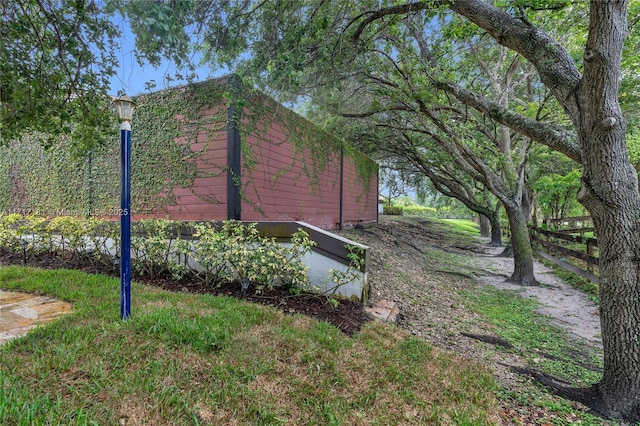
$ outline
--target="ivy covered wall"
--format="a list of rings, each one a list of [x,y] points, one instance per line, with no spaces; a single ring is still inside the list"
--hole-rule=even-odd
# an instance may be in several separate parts
[[[241,213],[232,214],[228,204],[236,196],[241,203],[238,208],[251,220],[307,220],[324,228],[333,228],[338,222],[351,223],[376,221],[377,215],[377,164],[348,147],[336,138],[259,92],[232,82],[227,77],[139,97],[132,125],[131,196],[133,217],[161,217],[169,215],[176,219],[218,220],[241,217]],[[30,135],[0,149],[0,211],[38,214],[47,216],[66,215],[117,218],[119,204],[120,176],[119,130],[114,128],[111,142],[95,148],[79,157],[73,157],[64,138],[44,150],[42,137]],[[343,218],[339,210],[343,203],[334,196],[339,191],[342,196],[344,186],[348,184],[352,218]],[[347,173],[348,182],[343,182],[341,156],[357,173]],[[233,154],[239,156],[239,168],[235,169],[231,162]],[[263,208],[266,199],[271,206],[271,210]]]
[[[47,216],[69,215],[110,217],[118,214],[120,199],[120,153],[119,132],[117,126],[109,143],[94,148],[78,157],[71,156],[68,139],[61,139],[44,149],[44,135],[31,134],[0,148],[0,207],[2,212],[35,213]],[[226,126],[227,120],[226,113],[202,115],[202,111],[225,102],[224,86],[217,84],[195,85],[160,92],[137,98],[138,105],[132,124],[131,180],[132,213],[142,215],[155,212],[162,216],[167,206],[175,202],[174,187],[190,187],[197,176],[197,160],[208,148],[207,143],[202,143],[199,149],[193,150],[191,143]]]
[[[62,215],[85,216],[89,214],[91,209],[111,210],[119,205],[118,161],[112,162],[106,161],[110,155],[108,147],[96,147],[93,153],[81,158],[72,158],[66,145],[67,141],[63,139],[45,149],[43,135],[31,134],[0,148],[0,172],[3,176],[0,180],[0,204],[4,212],[28,214],[38,214],[48,216]],[[116,180],[108,183],[109,176]],[[113,149],[113,155],[118,153]]]
[[[242,185],[243,198],[242,215],[243,220],[259,220],[265,216],[272,220],[298,220],[308,222],[324,229],[332,229],[377,221],[377,163],[345,144],[339,139],[260,93],[253,93],[249,96],[251,108],[244,108],[242,120],[242,132],[250,157],[243,150]],[[261,110],[256,110],[252,105],[260,105]]]

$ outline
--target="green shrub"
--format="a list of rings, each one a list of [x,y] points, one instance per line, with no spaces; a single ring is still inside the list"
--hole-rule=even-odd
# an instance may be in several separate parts
[[[413,205],[415,206],[407,206],[403,208],[402,214],[405,216],[409,216],[429,218],[436,218],[440,216],[440,212],[436,208],[423,206]]]
[[[383,214],[388,215],[402,215],[403,213],[403,207],[399,206],[392,206],[384,205],[383,210]]]
[[[227,240],[223,234],[218,232],[212,223],[199,223],[194,226],[195,229],[194,236],[198,239],[194,242],[192,255],[194,260],[203,268],[203,272],[194,272],[198,278],[202,280],[207,284],[220,282],[225,272],[225,261],[223,257],[223,253],[227,248]]]
[[[335,269],[330,269],[329,274],[332,286],[325,291],[325,294],[335,295],[336,291],[342,286],[361,278],[360,271],[365,265],[365,250],[363,247],[351,244],[346,244],[345,247],[348,252],[347,257],[349,260],[349,264],[346,271]]]
[[[50,236],[49,251],[63,256],[79,257],[86,260],[95,266],[99,264],[109,266],[113,266],[113,257],[110,252],[119,252],[119,231],[115,223],[93,217],[87,218],[79,218],[68,216],[59,216],[47,221],[46,230]]]
[[[22,224],[24,221],[24,216],[17,214],[0,214],[0,248],[6,249],[12,251],[17,251],[20,247],[20,241],[24,229]]]
[[[67,216],[60,216],[50,220],[48,226],[49,232],[56,237],[56,244],[52,247],[52,251],[57,252],[64,256],[68,254],[71,256],[79,256],[81,252],[86,251],[88,242],[85,237],[92,226],[85,220]]]
[[[307,288],[309,283],[302,257],[309,252],[314,244],[304,230],[300,229],[292,236],[291,247],[277,243],[275,238],[261,237],[255,223],[244,224],[238,221],[231,220],[223,222],[221,229],[217,231],[212,223],[198,224],[194,235],[198,238],[194,248],[193,258],[205,269],[199,276],[207,283],[226,281],[245,280],[256,285],[256,291],[260,291],[265,285],[269,288],[282,284],[294,287]]]
[[[10,214],[8,215],[0,215],[0,247],[15,252],[20,251],[24,248],[28,253],[46,253],[52,251],[52,236],[47,226],[47,222],[45,218],[31,215],[27,216],[23,216],[18,214]]]
[[[280,285],[305,289],[310,286],[303,258],[315,244],[304,230],[300,229],[292,236],[291,244],[280,244],[274,239],[260,236],[256,223],[245,224],[238,221],[225,221],[221,225],[214,222],[201,223],[194,225],[195,242],[181,238],[182,222],[165,219],[146,219],[133,222],[131,244],[132,268],[140,274],[152,277],[169,272],[176,280],[191,274],[209,284],[238,281],[253,284],[256,291]],[[65,216],[47,220],[43,217],[14,215],[0,215],[0,248],[8,249],[16,252],[22,249],[21,240],[28,251],[56,253],[61,256],[79,257],[89,261],[94,266],[99,263],[113,267],[113,253],[119,253],[120,233],[117,223],[93,218],[83,219]],[[191,258],[203,268],[195,271],[189,264]]]
[[[180,228],[180,222],[167,219],[146,219],[133,222],[131,242],[131,252],[135,260],[132,265],[137,272],[143,275],[154,276],[170,272],[176,276],[185,270],[172,264],[183,265],[183,247],[181,243]]]

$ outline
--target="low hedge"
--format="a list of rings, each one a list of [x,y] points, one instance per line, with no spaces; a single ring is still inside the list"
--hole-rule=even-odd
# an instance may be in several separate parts
[[[418,206],[408,206],[403,208],[403,215],[406,216],[422,217],[429,218],[436,218],[440,217],[442,213],[437,209],[432,207]],[[445,214],[449,214],[448,210]]]
[[[185,229],[185,222],[163,219],[146,219],[133,221],[131,237],[132,268],[141,275],[152,276],[170,274],[176,279],[192,276],[212,285],[235,281],[247,281],[255,286],[257,293],[263,288],[284,285],[303,289],[309,287],[307,268],[302,259],[315,244],[306,231],[299,229],[292,237],[290,245],[279,244],[276,239],[260,236],[255,223],[244,223],[237,221],[195,223],[192,234],[196,239],[181,237],[181,230]],[[92,218],[58,217],[51,219],[35,216],[25,216],[14,214],[0,214],[0,249],[16,253],[26,253],[34,255],[49,253],[64,258],[81,258],[94,264],[113,267],[120,249],[120,230],[117,222]],[[200,267],[195,269],[191,263],[195,261]],[[336,274],[335,280],[345,278]]]
[[[386,215],[403,215],[403,207],[399,206],[391,206],[385,205],[383,208],[383,214]]]

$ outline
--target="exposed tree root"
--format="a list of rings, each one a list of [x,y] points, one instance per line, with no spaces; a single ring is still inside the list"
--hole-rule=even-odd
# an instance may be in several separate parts
[[[556,395],[561,397],[581,404],[587,407],[595,414],[605,418],[609,418],[606,407],[596,384],[587,388],[579,388],[573,387],[568,383],[554,377],[533,369],[524,367],[510,366],[511,370],[515,373],[529,377],[538,383],[547,387]]]

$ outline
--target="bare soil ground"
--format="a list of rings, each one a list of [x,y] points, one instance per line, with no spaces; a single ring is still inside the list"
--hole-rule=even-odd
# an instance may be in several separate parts
[[[491,247],[479,238],[474,244],[467,239],[443,238],[443,233],[433,221],[414,218],[391,218],[382,216],[379,224],[360,229],[340,231],[341,235],[371,247],[371,262],[369,276],[371,287],[371,302],[384,299],[396,302],[400,310],[398,326],[429,341],[435,346],[483,362],[493,370],[501,387],[516,391],[530,385],[535,373],[525,360],[513,352],[499,349],[507,343],[496,337],[496,330],[466,306],[460,291],[473,289],[480,285],[492,285],[500,288],[520,290],[523,297],[534,297],[543,303],[539,313],[554,318],[553,322],[564,328],[575,337],[596,346],[600,344],[598,309],[585,295],[561,281],[540,264],[536,264],[536,276],[542,285],[523,288],[506,282],[513,269],[513,259],[496,257],[501,250]],[[330,322],[349,335],[357,332],[368,319],[358,303],[342,300],[337,309],[324,298],[311,294],[292,296],[288,291],[276,289],[259,295],[247,294],[247,300],[277,307],[287,313],[302,313]],[[170,290],[221,294],[242,298],[240,286],[235,284],[219,287],[206,286],[194,280],[175,281],[165,277],[147,278],[133,276],[138,280]],[[551,417],[545,408],[524,407],[515,399],[505,401],[500,413],[504,424],[530,425],[541,424],[540,419]],[[52,268],[66,267],[118,276],[118,270],[97,269],[75,259],[62,259],[55,256],[38,257],[28,256],[28,265]],[[23,255],[0,253],[0,264],[22,264]],[[453,253],[468,258],[463,267],[447,260]],[[579,401],[593,397],[588,394],[566,395]],[[583,405],[574,401],[575,409],[588,409]],[[573,423],[569,419],[562,419],[562,424]]]

